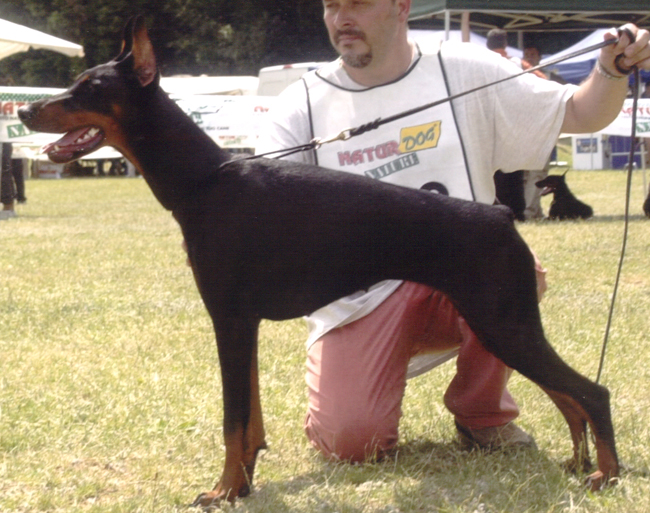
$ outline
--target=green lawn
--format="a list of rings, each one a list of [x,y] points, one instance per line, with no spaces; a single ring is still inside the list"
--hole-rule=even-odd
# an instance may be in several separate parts
[[[210,323],[184,261],[180,233],[171,216],[156,203],[142,179],[100,179],[32,180],[27,183],[28,204],[20,207],[18,218],[0,222],[0,512],[176,512],[214,484],[223,463],[221,392],[217,356]],[[650,222],[642,214],[642,178],[639,172],[634,182],[629,243],[602,382],[611,389],[619,454],[626,469],[617,486],[595,495],[584,491],[581,478],[563,472],[560,465],[571,453],[568,429],[558,411],[540,390],[519,375],[513,377],[510,388],[523,411],[518,422],[536,438],[540,451],[490,455],[462,452],[454,441],[453,420],[442,404],[442,395],[454,371],[453,362],[410,382],[407,389],[398,455],[380,463],[357,466],[326,463],[310,449],[301,429],[306,403],[304,368],[306,330],[301,320],[262,324],[260,347],[262,399],[270,449],[260,455],[253,494],[225,510],[260,512],[561,512],[646,512],[650,510],[650,339],[646,336],[650,322]],[[574,194],[594,207],[595,218],[585,222],[543,222],[520,225],[520,230],[548,269],[549,290],[541,308],[548,338],[571,365],[592,378],[596,373],[621,243],[625,182],[624,172],[571,172],[566,176]]]

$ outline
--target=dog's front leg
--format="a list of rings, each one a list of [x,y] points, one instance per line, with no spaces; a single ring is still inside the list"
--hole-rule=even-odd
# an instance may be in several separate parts
[[[200,494],[192,505],[206,508],[217,504],[224,500],[232,501],[238,497],[243,497],[249,494],[254,472],[257,453],[266,446],[265,442],[259,388],[257,357],[257,333],[258,321],[232,319],[216,328],[223,386],[224,408],[224,436],[226,451],[224,469],[221,477],[212,491]]]

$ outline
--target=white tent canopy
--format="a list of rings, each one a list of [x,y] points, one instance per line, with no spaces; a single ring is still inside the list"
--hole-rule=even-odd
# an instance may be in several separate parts
[[[414,29],[409,29],[409,37],[417,43],[429,45],[433,43],[438,43],[447,39],[451,41],[462,42],[462,30],[452,30],[448,31],[442,30]],[[470,31],[470,37],[469,42],[476,44],[483,47],[487,46],[487,38]],[[523,50],[508,46],[506,50],[509,57],[523,57]]]
[[[54,51],[72,57],[84,57],[83,47],[59,38],[44,33],[24,26],[0,19],[0,60],[13,54],[26,51],[31,48],[36,49],[45,49]]]
[[[572,83],[579,83],[587,77],[593,68],[601,50],[594,50],[592,51],[566,60],[552,67],[553,71],[560,75],[563,79]],[[584,48],[600,43],[604,40],[604,35],[609,29],[597,29],[583,39],[568,48],[546,58],[542,59],[541,64],[573,53]]]
[[[599,50],[592,50],[592,51],[566,60],[552,66],[550,69],[559,75],[565,80],[572,83],[577,84],[581,83],[591,72],[601,51]],[[543,58],[541,62],[542,65],[552,60],[567,56],[577,51],[582,50],[593,45],[600,43],[604,40],[604,35],[609,29],[597,29],[575,44],[553,55]],[[642,69],[640,80],[642,83],[650,80],[650,73]]]

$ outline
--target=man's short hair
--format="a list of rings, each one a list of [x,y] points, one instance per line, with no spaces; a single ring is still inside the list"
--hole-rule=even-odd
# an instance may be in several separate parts
[[[487,48],[491,50],[500,49],[505,49],[507,46],[507,32],[501,29],[496,28],[490,30],[487,35]]]

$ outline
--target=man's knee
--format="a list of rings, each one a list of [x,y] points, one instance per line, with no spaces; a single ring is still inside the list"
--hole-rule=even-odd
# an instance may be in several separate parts
[[[386,419],[375,418],[374,416],[340,418],[334,423],[330,422],[325,426],[309,413],[305,423],[305,430],[312,445],[328,459],[355,462],[371,461],[380,458],[397,444],[398,434],[397,422],[386,423]]]

